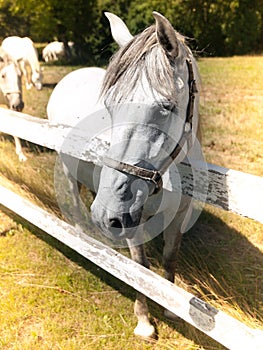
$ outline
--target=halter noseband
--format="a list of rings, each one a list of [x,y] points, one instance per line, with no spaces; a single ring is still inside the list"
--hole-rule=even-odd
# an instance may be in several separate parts
[[[152,170],[140,167],[136,165],[132,165],[124,162],[115,160],[105,155],[103,162],[106,166],[122,172],[128,174],[133,175],[144,180],[154,183],[155,187],[153,194],[158,193],[162,189],[163,185],[162,176],[173,162],[178,155],[181,151],[184,145],[188,142],[192,132],[192,124],[194,108],[195,94],[198,92],[196,82],[194,76],[192,61],[189,59],[185,60],[187,64],[189,77],[188,76],[189,93],[189,97],[187,109],[186,116],[185,124],[189,124],[189,129],[184,131],[179,141],[162,166],[160,170]]]

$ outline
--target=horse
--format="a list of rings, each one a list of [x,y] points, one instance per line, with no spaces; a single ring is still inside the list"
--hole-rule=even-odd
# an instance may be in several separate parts
[[[21,112],[23,110],[24,104],[22,97],[22,93],[21,72],[19,67],[15,61],[0,47],[0,104],[4,104],[8,106],[12,110]],[[18,137],[14,136],[15,143],[16,147],[16,153],[18,156],[20,161],[24,161],[28,158],[23,153],[20,141]]]
[[[47,64],[47,62],[58,61],[58,59],[66,58],[67,54],[64,43],[63,42],[53,41],[55,42],[51,42],[48,44],[46,46],[42,51],[42,55],[43,59]],[[72,50],[74,45],[74,43],[72,42],[68,42],[68,46],[70,50]]]
[[[25,78],[26,82],[26,89],[30,89],[34,85],[37,90],[41,90],[43,85],[42,83],[43,77],[42,70],[38,58],[38,54],[33,42],[30,38],[26,37],[11,36],[4,39],[2,43],[2,48],[15,60],[19,63],[22,72]]]
[[[95,68],[86,68],[86,74],[72,72],[79,75],[72,87],[67,84],[73,81],[68,77],[55,87],[48,104],[48,119],[75,126],[84,133],[79,143],[84,147],[84,139],[89,140],[100,138],[107,142],[107,150],[102,153],[102,164],[97,168],[93,163],[86,163],[66,156],[62,146],[61,153],[74,199],[71,219],[77,226],[81,215],[77,208],[80,203],[79,192],[81,182],[95,192],[96,196],[90,208],[92,220],[100,230],[105,238],[117,246],[126,244],[129,248],[132,259],[146,267],[150,267],[143,244],[162,232],[164,240],[163,257],[165,276],[169,281],[174,282],[177,255],[183,234],[194,222],[193,215],[193,200],[183,195],[174,184],[176,164],[190,155],[199,157],[200,152],[198,139],[199,129],[198,111],[200,82],[197,64],[182,35],[176,32],[167,18],[154,11],[155,24],[147,28],[141,33],[133,37],[124,22],[117,15],[107,12],[105,14],[109,20],[112,36],[120,47],[112,58],[106,71],[102,73],[96,86],[92,87],[96,76]],[[144,338],[150,338],[156,335],[154,326],[150,323],[146,297],[137,292],[134,310],[138,323],[133,333]],[[166,317],[174,317],[169,311],[165,310]],[[61,203],[62,209],[68,206],[68,202]],[[59,193],[65,189],[60,186]],[[65,144],[65,149],[71,144]]]

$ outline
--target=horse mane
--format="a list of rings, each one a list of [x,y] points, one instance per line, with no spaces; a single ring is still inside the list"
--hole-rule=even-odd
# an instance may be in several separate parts
[[[116,103],[130,95],[144,73],[151,88],[159,93],[171,101],[176,101],[176,91],[174,81],[174,74],[175,64],[169,60],[163,49],[158,42],[155,25],[152,25],[136,36],[114,54],[107,69],[101,92],[101,96],[106,95],[109,90],[115,85],[116,87],[110,95],[110,99]],[[180,46],[182,47],[182,52],[184,56],[191,56],[191,52],[185,43],[185,38],[180,34],[175,31]]]
[[[14,57],[10,56],[0,45],[0,70],[12,63],[14,64],[16,68],[20,70],[17,62],[12,58]]]
[[[1,69],[5,66],[11,63],[17,64],[16,63],[15,59],[14,61],[13,59],[1,46],[0,49],[0,69]]]

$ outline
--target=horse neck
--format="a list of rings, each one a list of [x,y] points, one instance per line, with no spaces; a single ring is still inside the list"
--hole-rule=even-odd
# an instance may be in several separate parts
[[[36,72],[40,72],[40,65],[38,59],[37,54],[34,48],[31,48],[33,49],[29,51],[31,51],[29,56],[26,58],[31,67],[32,71]]]

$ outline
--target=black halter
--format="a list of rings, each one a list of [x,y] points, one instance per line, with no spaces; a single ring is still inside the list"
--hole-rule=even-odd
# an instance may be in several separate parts
[[[162,166],[160,170],[152,170],[133,165],[120,161],[115,160],[107,156],[104,157],[104,165],[114,169],[140,178],[144,180],[153,182],[155,186],[155,191],[152,193],[158,193],[162,189],[163,185],[162,176],[173,162],[178,155],[181,151],[183,147],[189,140],[192,134],[192,122],[193,118],[194,106],[195,95],[198,91],[194,77],[192,62],[189,58],[186,61],[188,69],[189,79],[188,77],[189,93],[189,97],[186,115],[185,125],[187,122],[189,126],[188,130],[184,131],[179,141],[171,153]]]

